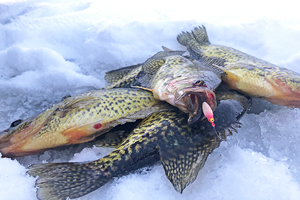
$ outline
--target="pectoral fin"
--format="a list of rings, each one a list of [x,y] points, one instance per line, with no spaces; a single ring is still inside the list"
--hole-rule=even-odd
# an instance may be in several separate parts
[[[137,88],[145,90],[152,92],[153,92],[153,89],[148,88],[139,86],[132,86],[133,88]]]

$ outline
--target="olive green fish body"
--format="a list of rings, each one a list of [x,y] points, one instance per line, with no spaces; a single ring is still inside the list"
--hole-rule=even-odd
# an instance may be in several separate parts
[[[180,44],[186,46],[192,57],[213,68],[217,67],[226,72],[226,75],[221,78],[230,88],[255,97],[261,97],[272,102],[280,105],[300,107],[300,74],[287,69],[279,67],[275,65],[235,49],[229,47],[218,45],[211,45],[208,39],[208,35],[204,26],[193,29],[192,33],[185,32],[181,34],[177,38]]]
[[[116,149],[106,156],[98,160],[87,163],[66,163],[38,164],[30,166],[28,173],[34,176],[38,176],[36,184],[38,198],[50,200],[58,199],[77,198],[93,191],[105,184],[114,177],[126,174],[144,166],[153,165],[156,161],[161,160],[167,176],[177,191],[182,192],[187,185],[194,181],[199,171],[203,166],[207,157],[214,149],[218,147],[222,139],[210,125],[208,121],[203,120],[188,126],[186,115],[178,110],[172,111],[158,112],[151,115],[142,121],[122,143]],[[227,95],[220,94],[219,107],[215,110],[216,120],[216,130],[227,137],[225,132],[229,130],[249,107],[250,103],[245,97],[232,93]]]
[[[174,51],[164,48],[165,51],[159,52],[140,65],[131,66],[107,72],[105,78],[110,85],[106,88],[127,87],[136,87],[152,91],[155,99],[166,101],[186,113],[189,113],[189,124],[193,123],[199,119],[202,113],[201,110],[201,103],[205,101],[214,109],[216,108],[216,102],[213,90],[220,84],[221,80],[215,73],[205,67],[200,69],[199,65],[196,65],[181,55],[185,52],[181,51]]]
[[[80,143],[89,141],[118,125],[144,118],[154,112],[171,109],[167,105],[155,100],[150,92],[138,89],[131,89],[121,88],[119,89],[103,90],[93,91],[72,97],[66,99],[62,102],[53,106],[43,113],[21,123],[16,127],[3,131],[0,136],[0,152],[6,156],[22,156],[45,150],[51,148],[64,145]]]
[[[145,61],[144,63],[130,66],[121,68],[119,69],[106,72],[105,79],[109,84],[106,88],[128,88],[132,86],[139,77],[140,73],[146,71],[148,75],[153,76],[157,70],[164,62],[162,59],[163,58],[174,55],[181,55],[185,52],[183,51],[176,51],[168,50],[163,47],[166,51],[161,51],[157,53]]]

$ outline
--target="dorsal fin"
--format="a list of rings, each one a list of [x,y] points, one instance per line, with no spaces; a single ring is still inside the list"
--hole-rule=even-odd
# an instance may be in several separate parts
[[[137,65],[127,66],[129,67],[124,67],[119,69],[113,70],[106,72],[105,73],[104,79],[110,84],[113,84],[117,82],[127,75],[133,70],[137,68],[141,65],[143,64],[135,64]]]
[[[64,100],[58,107],[58,109],[65,112],[70,109],[77,108],[85,107],[87,102],[92,100],[95,98],[92,96],[76,96],[74,97],[70,97]]]
[[[135,80],[132,85],[133,86],[139,86],[145,88],[149,88],[150,86],[150,81],[154,75],[155,75],[158,70],[165,62],[165,58],[169,56],[180,55],[182,55],[186,52],[184,51],[161,51],[157,53],[150,58],[146,60],[144,64],[142,65],[142,69],[135,78]]]
[[[115,88],[130,88],[132,84],[135,80],[135,78],[140,71],[141,71],[142,67],[142,65],[137,65],[136,68],[134,68],[123,76],[120,79],[116,78],[116,82],[112,83],[112,84],[105,87],[106,89]]]

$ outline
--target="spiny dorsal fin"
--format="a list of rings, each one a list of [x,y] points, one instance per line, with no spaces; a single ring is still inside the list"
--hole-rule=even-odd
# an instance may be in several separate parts
[[[146,60],[144,64],[142,65],[142,69],[135,78],[135,80],[132,85],[133,86],[138,86],[146,88],[149,88],[150,86],[150,81],[154,75],[155,75],[158,70],[165,62],[165,58],[169,56],[180,55],[182,55],[186,52],[184,51],[161,51],[157,53],[150,58]]]
[[[130,88],[132,84],[135,80],[135,78],[137,75],[142,69],[142,65],[140,65],[130,71],[120,79],[119,80],[115,79],[117,81],[105,87],[106,89],[117,88]]]
[[[145,61],[144,66],[149,60],[158,59],[162,59],[169,56],[180,55],[182,55],[186,52],[184,51],[174,51],[169,49],[165,47],[162,47],[167,49],[165,50],[164,48],[164,51],[161,51],[157,53]]]
[[[106,72],[105,73],[104,79],[110,84],[113,84],[117,82],[127,75],[133,70],[137,68],[141,65],[143,64],[136,64],[138,65],[127,66],[129,67],[124,67],[119,69],[113,70]]]
[[[59,109],[65,110],[67,109],[71,109],[77,107],[86,106],[81,104],[86,103],[91,100],[96,99],[92,96],[74,96],[76,97],[71,97],[67,99],[64,100],[62,106],[59,106]]]

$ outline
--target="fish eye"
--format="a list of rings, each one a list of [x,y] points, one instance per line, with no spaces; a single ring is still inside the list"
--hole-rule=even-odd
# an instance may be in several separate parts
[[[204,83],[205,82],[201,80],[197,80],[194,84],[194,85],[199,86],[203,85]]]
[[[20,120],[17,120],[13,122],[12,122],[10,127],[15,127],[19,125],[23,120],[19,119]]]

